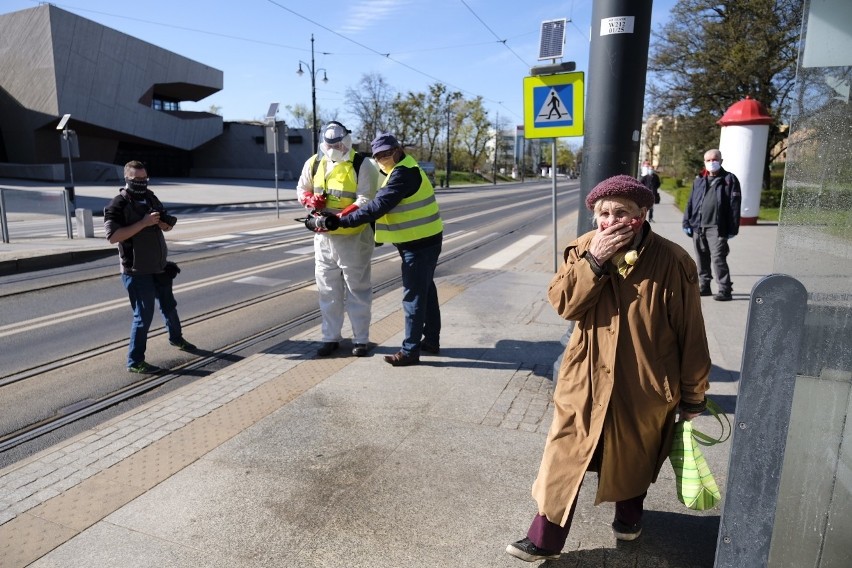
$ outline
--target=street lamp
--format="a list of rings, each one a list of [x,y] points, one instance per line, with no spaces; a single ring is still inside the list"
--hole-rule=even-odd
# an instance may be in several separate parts
[[[302,76],[304,73],[302,65],[306,66],[311,75],[312,101],[312,139],[314,152],[318,147],[318,132],[317,121],[316,98],[316,78],[319,71],[323,71],[323,82],[327,83],[328,81],[325,68],[316,69],[314,58],[314,37],[312,33],[311,38],[311,64],[300,60],[297,75]]]

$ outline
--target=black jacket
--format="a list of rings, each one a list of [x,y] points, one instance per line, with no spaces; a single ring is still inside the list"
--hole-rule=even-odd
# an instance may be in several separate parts
[[[719,224],[718,228],[720,236],[729,237],[737,235],[739,228],[741,210],[741,189],[739,181],[734,174],[721,169],[719,174],[722,178],[722,183],[718,185],[714,197],[717,201],[719,209]],[[705,174],[696,178],[693,183],[692,191],[684,212],[683,221],[683,227],[696,231],[701,228],[701,211],[704,198],[710,179],[706,171]]]
[[[163,272],[167,259],[167,247],[163,232],[156,224],[145,228],[129,239],[118,243],[118,247],[122,274],[139,275],[155,274]],[[149,189],[144,200],[132,200],[123,188],[104,210],[104,226],[108,240],[116,230],[136,223],[153,210],[165,211],[161,202]]]

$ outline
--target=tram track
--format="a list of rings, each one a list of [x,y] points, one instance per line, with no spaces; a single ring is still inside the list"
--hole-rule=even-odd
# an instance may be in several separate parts
[[[320,317],[320,310],[316,308],[300,314],[280,324],[267,328],[221,348],[211,355],[199,358],[177,367],[171,372],[136,381],[95,399],[82,400],[60,410],[52,416],[0,436],[0,453],[9,450],[82,419],[144,394],[177,379],[185,379],[190,372],[203,368],[218,361],[234,361],[236,355],[260,343],[268,342]],[[3,387],[67,367],[93,357],[126,347],[126,340],[108,343],[93,349],[47,363],[0,378],[0,393]],[[314,280],[303,280],[274,291],[199,314],[184,321],[187,326],[274,300],[314,285]],[[447,250],[439,257],[438,265],[449,263],[495,240],[512,234],[534,223],[530,221],[508,230],[489,233]],[[380,295],[401,285],[401,276],[393,276],[373,286],[373,295]],[[373,259],[373,266],[399,257],[394,249]],[[444,246],[467,238],[461,233],[445,235]],[[166,331],[160,331],[151,336],[161,335]]]

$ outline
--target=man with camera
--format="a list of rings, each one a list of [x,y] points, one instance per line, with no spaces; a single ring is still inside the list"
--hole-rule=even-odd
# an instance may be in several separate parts
[[[161,369],[145,361],[148,331],[153,319],[155,299],[159,304],[171,345],[185,351],[194,351],[196,347],[184,339],[172,287],[173,279],[179,270],[176,264],[167,261],[167,247],[163,232],[171,230],[177,221],[175,217],[168,215],[163,205],[148,187],[148,175],[144,164],[138,161],[130,161],[124,167],[125,185],[104,210],[104,225],[108,242],[118,245],[122,282],[127,291],[134,316],[131,327],[127,363],[128,372],[147,374],[159,373]]]

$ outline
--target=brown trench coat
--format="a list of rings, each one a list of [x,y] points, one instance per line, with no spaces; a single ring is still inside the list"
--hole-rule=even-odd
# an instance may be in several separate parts
[[[703,402],[711,366],[701,306],[695,261],[683,248],[653,233],[646,221],[638,259],[623,279],[608,262],[608,273],[598,278],[583,255],[587,251],[595,231],[585,234],[569,245],[564,253],[565,262],[551,282],[548,291],[549,301],[563,318],[577,322],[563,356],[554,395],[554,414],[537,478],[531,491],[541,514],[562,527],[587,469],[599,471],[596,502],[625,500],[642,494],[656,478],[670,450],[677,405],[682,398],[685,403]]]

